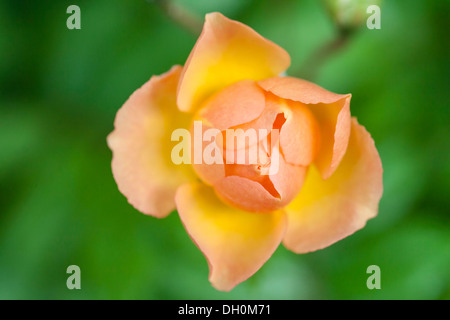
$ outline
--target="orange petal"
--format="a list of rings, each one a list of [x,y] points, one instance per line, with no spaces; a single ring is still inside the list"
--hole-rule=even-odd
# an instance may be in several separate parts
[[[257,82],[263,89],[272,93],[282,98],[301,102],[305,104],[333,103],[348,96],[349,95],[342,95],[331,92],[315,84],[305,80],[292,77],[274,77],[266,79]]]
[[[278,150],[274,149],[272,156],[272,166],[274,161],[278,161],[274,174],[260,175],[261,169],[257,169],[258,165],[243,165],[229,164],[225,165],[227,176],[215,184],[214,188],[221,199],[231,205],[248,211],[257,212],[270,212],[282,208],[294,199],[301,189],[305,179],[306,173],[306,167],[293,165],[286,162],[280,154],[274,155]]]
[[[217,182],[214,186],[217,193],[224,201],[231,205],[248,211],[257,212],[271,212],[279,209],[283,207],[293,200],[300,190],[304,182],[306,171],[306,167],[302,166],[292,165],[285,160],[280,151],[279,142],[279,136],[276,131],[272,131],[266,139],[262,139],[259,143],[242,150],[230,150],[230,153],[234,151],[238,154],[243,153],[242,159],[246,161],[250,159],[250,154],[258,155],[253,160],[243,164],[229,163],[225,164],[225,178]],[[252,162],[257,159],[256,163]]]
[[[196,177],[187,165],[174,165],[171,159],[171,148],[178,142],[171,142],[171,135],[173,130],[179,128],[186,128],[190,120],[189,116],[180,112],[176,105],[176,90],[182,67],[174,66],[170,71],[160,76],[154,76],[139,89],[134,92],[117,113],[114,125],[115,129],[107,138],[108,144],[113,153],[112,168],[113,174],[119,189],[133,206],[141,212],[160,218],[167,216],[175,207],[174,195],[178,186]]]
[[[277,75],[286,70],[290,64],[290,58],[287,52],[272,42],[266,39],[247,26],[239,22],[231,20],[219,13],[215,12],[206,15],[206,19],[203,30],[186,63],[179,84],[177,102],[181,111],[192,111],[198,108],[208,97],[231,84],[244,79],[260,80]]]
[[[177,208],[181,219],[190,236],[206,257],[210,268],[210,274],[209,279],[213,286],[219,290],[228,291],[251,276],[269,259],[280,243],[286,229],[286,222],[284,213],[279,211],[265,214],[245,212],[231,207],[225,204],[217,197],[212,189],[202,184],[191,183],[181,186],[178,190],[176,196]]]
[[[299,193],[304,183],[307,171],[307,167],[301,166],[293,165],[287,162],[281,154],[279,154],[279,169],[277,173],[269,176],[272,182],[274,187],[280,195],[281,199],[281,206],[284,206],[291,202]],[[273,153],[280,151],[274,150]],[[273,158],[277,156],[272,155]]]
[[[222,130],[245,123],[252,121],[261,115],[265,107],[265,98],[264,93],[258,85],[252,80],[242,80],[227,87],[223,90],[220,91],[211,98],[200,111],[200,116],[207,121],[214,127]]]
[[[240,152],[240,149],[256,147],[253,144],[260,143],[264,138],[266,140],[272,129],[279,129],[276,125],[276,121],[279,116],[283,114],[285,108],[283,108],[280,104],[272,103],[266,96],[265,106],[260,116],[253,120],[230,128],[228,128],[233,130],[223,130],[222,134],[225,144],[223,147],[228,150]],[[251,139],[241,140],[239,138],[244,133],[251,133],[252,130],[255,133],[256,139]],[[240,143],[237,142],[240,140]]]
[[[333,93],[319,86],[304,80],[290,77],[274,77],[257,82],[262,88],[282,98],[297,101],[308,105],[317,120],[319,127],[321,145],[315,158],[315,163],[319,170],[323,179],[329,178],[337,168],[345,153],[347,147],[350,131],[351,122],[350,109],[350,101],[351,95],[342,95]]]
[[[308,166],[313,160],[319,149],[320,143],[320,136],[318,124],[313,114],[305,104],[296,101],[286,100],[280,98],[272,94],[268,94],[267,101],[267,105],[278,105],[279,112],[283,112],[284,121],[281,126],[280,135],[280,146],[285,159],[289,163],[295,165]]]
[[[310,109],[313,113],[319,125],[320,139],[320,148],[314,161],[323,179],[328,179],[335,171],[338,167],[347,150],[351,128],[351,123],[350,104],[351,94],[346,97],[334,103],[328,104],[324,104],[310,105]]]
[[[282,208],[283,206],[280,194],[273,187],[269,189],[259,182],[248,179],[250,178],[232,175],[233,176],[228,176],[217,182],[214,186],[214,188],[222,200],[232,206],[240,208],[243,210],[254,212],[270,212]]]
[[[382,168],[381,161],[370,134],[353,118],[350,139],[347,151],[339,167],[333,175],[327,180],[322,180],[316,168],[311,166],[304,185],[299,195],[286,208],[288,215],[288,230],[283,241],[287,248],[297,253],[304,253],[314,251],[328,246],[348,236],[365,226],[367,220],[376,216],[378,209],[378,204],[382,194]]]

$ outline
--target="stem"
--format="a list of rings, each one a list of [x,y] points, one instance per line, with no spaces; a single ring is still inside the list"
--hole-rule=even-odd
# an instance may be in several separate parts
[[[352,34],[349,30],[340,29],[337,37],[326,43],[310,56],[306,61],[303,67],[294,73],[298,75],[302,78],[308,80],[313,80],[316,78],[317,74],[320,69],[328,59],[346,46],[350,39]]]
[[[196,36],[198,36],[201,32],[203,24],[201,20],[194,14],[186,9],[176,4],[169,0],[152,0],[163,12],[166,16],[179,25],[188,30],[188,31]]]

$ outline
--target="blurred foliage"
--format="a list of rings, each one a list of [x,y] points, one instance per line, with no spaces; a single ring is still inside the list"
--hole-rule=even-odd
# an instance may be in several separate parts
[[[1,0],[0,5],[0,299],[196,299],[200,298],[247,299],[450,299],[450,257],[449,208],[450,172],[448,11],[448,1],[383,1],[381,30],[361,29],[347,46],[327,61],[314,81],[332,91],[352,94],[352,112],[374,137],[384,165],[384,192],[378,217],[368,222],[366,228],[326,249],[303,255],[296,255],[281,247],[256,275],[229,293],[218,292],[209,285],[207,262],[185,232],[176,213],[162,220],[142,215],[131,207],[117,189],[110,170],[111,153],[106,146],[105,138],[112,129],[115,113],[128,96],[154,74],[163,73],[174,64],[183,64],[196,40],[194,36],[169,19],[150,1],[139,0],[9,1]],[[314,51],[337,34],[333,23],[319,1],[232,0],[220,1],[201,0],[183,1],[176,1],[201,17],[209,11],[220,11],[231,18],[242,21],[285,48],[292,56],[292,70],[297,70]],[[82,275],[82,290],[69,291],[66,287],[66,267],[72,264],[80,265]],[[381,267],[382,289],[370,291],[366,286],[366,268],[373,263]],[[68,30],[66,9],[72,3],[81,7],[82,30]]]

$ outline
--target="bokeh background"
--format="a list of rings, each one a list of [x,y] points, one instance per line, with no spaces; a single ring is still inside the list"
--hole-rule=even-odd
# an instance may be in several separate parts
[[[382,6],[382,30],[368,30],[364,25],[345,47],[328,58],[320,67],[313,80],[331,91],[353,94],[351,111],[374,137],[384,165],[384,191],[378,217],[368,222],[366,228],[326,249],[303,255],[296,255],[281,247],[258,273],[229,293],[218,292],[209,285],[207,261],[188,237],[175,211],[164,221],[142,215],[130,206],[117,189],[110,170],[111,153],[106,145],[106,136],[112,130],[115,113],[132,92],[155,74],[163,73],[174,64],[184,64],[197,36],[166,16],[154,2],[140,0],[1,1],[0,6],[0,299],[450,299],[450,270],[449,195],[450,186],[449,123],[449,1],[383,1]],[[176,2],[201,18],[206,12],[217,11],[245,23],[286,49],[292,57],[292,66],[288,73],[301,77],[298,72],[319,47],[336,37],[336,26],[320,2],[315,0],[194,0]],[[72,3],[81,7],[82,30],[68,30],[66,9]],[[81,267],[81,290],[68,290],[66,268],[73,263]],[[381,267],[381,290],[368,290],[366,268],[373,263]]]

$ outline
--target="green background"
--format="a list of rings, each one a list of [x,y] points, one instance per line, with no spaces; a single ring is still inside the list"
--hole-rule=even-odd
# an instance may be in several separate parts
[[[117,189],[110,170],[111,153],[106,144],[106,136],[112,130],[115,113],[132,92],[153,75],[165,72],[174,64],[183,64],[196,40],[195,36],[166,17],[154,3],[142,0],[38,1],[4,1],[0,2],[0,299],[361,299],[450,299],[450,266],[449,201],[450,180],[449,129],[449,98],[448,1],[384,1],[382,8],[382,30],[368,30],[364,25],[347,46],[328,59],[313,80],[330,91],[353,94],[351,112],[373,135],[384,166],[384,192],[378,216],[362,230],[330,247],[310,254],[297,255],[280,247],[259,272],[229,293],[218,292],[209,285],[207,261],[186,234],[176,213],[162,220],[142,215],[131,207]],[[219,0],[178,1],[201,18],[206,12],[217,11],[247,24],[288,51],[292,59],[292,70],[298,70],[311,54],[336,35],[336,28],[319,1]],[[82,30],[68,30],[66,9],[72,3],[81,7]],[[81,268],[81,290],[68,290],[66,268],[73,263]],[[373,263],[381,268],[381,290],[368,290],[366,268]]]

